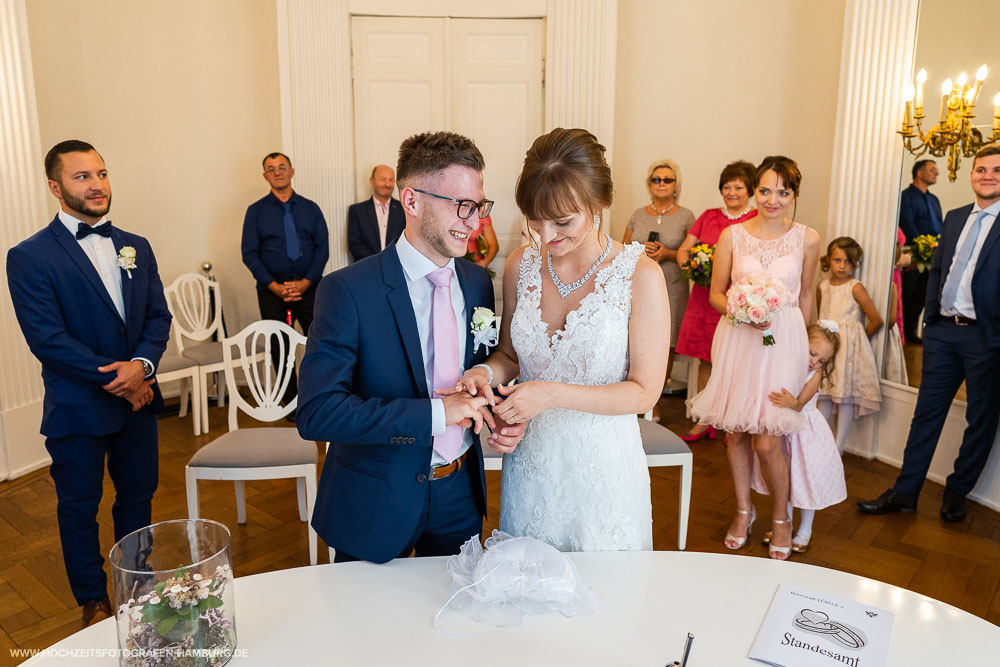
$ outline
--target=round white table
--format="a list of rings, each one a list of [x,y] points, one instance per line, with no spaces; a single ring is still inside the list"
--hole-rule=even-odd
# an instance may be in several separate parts
[[[714,667],[761,664],[745,658],[779,583],[786,583],[888,609],[895,613],[888,666],[995,664],[1000,642],[1000,627],[936,600],[881,582],[815,566],[734,555],[676,552],[572,553],[580,575],[601,599],[601,606],[591,617],[528,616],[521,627],[497,628],[480,624],[450,609],[441,614],[437,631],[431,626],[435,614],[449,597],[452,580],[444,573],[445,558],[401,559],[382,566],[365,563],[318,565],[235,579],[235,603],[239,653],[229,664],[235,667],[327,664],[348,665],[477,665],[602,665],[660,667],[680,657],[686,632],[696,635],[688,667]],[[114,622],[111,618],[69,637],[24,664],[33,665],[116,666]]]

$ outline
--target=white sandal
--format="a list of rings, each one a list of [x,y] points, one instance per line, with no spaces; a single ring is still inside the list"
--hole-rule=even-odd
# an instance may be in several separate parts
[[[745,535],[741,537],[733,536],[727,532],[724,542],[724,546],[731,550],[738,550],[744,548],[751,533],[753,523],[756,518],[756,513],[755,508],[752,504],[750,511],[744,510],[737,510],[737,514],[746,515],[750,516]],[[731,542],[736,546],[730,546]]]
[[[769,551],[769,556],[771,559],[783,561],[789,558],[792,550],[792,546],[783,547],[775,546],[773,543],[773,536],[768,545]],[[772,519],[772,524],[788,524],[792,521],[790,519],[780,520],[776,519]],[[779,558],[778,555],[784,556]]]

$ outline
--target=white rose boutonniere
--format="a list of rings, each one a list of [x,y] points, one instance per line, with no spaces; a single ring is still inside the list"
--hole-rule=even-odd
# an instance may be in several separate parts
[[[135,248],[130,246],[123,246],[118,254],[117,263],[119,268],[126,270],[128,276],[131,280],[131,270],[137,268],[136,261],[135,263],[136,252]]]
[[[476,307],[473,312],[471,324],[471,332],[474,337],[473,346],[473,353],[477,352],[479,345],[485,345],[487,353],[490,346],[496,346],[498,341],[499,334],[496,325],[497,317],[491,309],[483,307]]]

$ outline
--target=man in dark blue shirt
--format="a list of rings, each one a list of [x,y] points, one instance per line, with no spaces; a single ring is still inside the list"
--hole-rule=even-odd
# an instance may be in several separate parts
[[[927,189],[936,183],[939,171],[933,160],[920,160],[914,164],[911,173],[913,179],[911,185],[902,192],[900,204],[899,227],[906,237],[907,243],[912,244],[916,236],[928,234],[935,236],[940,235],[943,216],[939,199]],[[926,297],[928,273],[912,267],[902,273],[902,295],[904,335],[907,341],[920,342],[916,329]]]
[[[264,177],[271,189],[269,193],[248,207],[244,221],[241,246],[243,262],[250,270],[257,282],[258,302],[262,319],[280,320],[289,324],[297,321],[306,335],[312,321],[315,289],[329,257],[329,232],[319,205],[292,191],[291,182],[294,172],[289,157],[275,151],[263,159]],[[297,395],[294,372],[282,402],[287,402]],[[273,362],[278,365],[278,350],[272,347]]]

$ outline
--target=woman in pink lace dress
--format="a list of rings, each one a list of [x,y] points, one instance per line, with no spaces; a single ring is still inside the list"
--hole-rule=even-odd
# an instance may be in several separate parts
[[[729,163],[723,170],[719,179],[719,187],[725,206],[706,210],[689,230],[686,238],[677,252],[677,263],[682,267],[688,262],[690,249],[700,242],[715,246],[723,230],[731,225],[746,221],[757,215],[757,210],[749,202],[755,187],[755,166],[745,160]],[[711,348],[713,335],[721,315],[709,303],[709,288],[693,284],[684,312],[676,345],[676,353],[699,359],[698,374],[698,391],[705,387],[711,372]],[[717,436],[715,429],[707,425],[698,424],[686,434],[679,437],[689,443],[704,438],[713,439]]]
[[[782,282],[798,305],[779,310],[768,324],[734,327],[720,318],[712,344],[713,371],[704,390],[689,401],[690,413],[698,421],[730,433],[728,454],[737,501],[737,514],[725,536],[726,548],[741,549],[747,542],[756,513],[750,498],[750,480],[755,452],[764,478],[772,494],[772,538],[769,548],[769,557],[783,561],[790,555],[792,532],[786,508],[789,494],[789,469],[781,448],[781,436],[800,429],[803,417],[793,410],[771,404],[768,394],[785,390],[797,396],[803,387],[808,363],[808,342],[805,324],[811,313],[813,280],[820,249],[818,233],[786,217],[798,197],[801,175],[795,162],[784,156],[769,156],[758,166],[756,198],[758,217],[723,230],[715,254],[709,301],[720,314],[726,311],[728,285],[754,273],[765,273]],[[764,347],[761,332],[770,328],[776,344]]]

